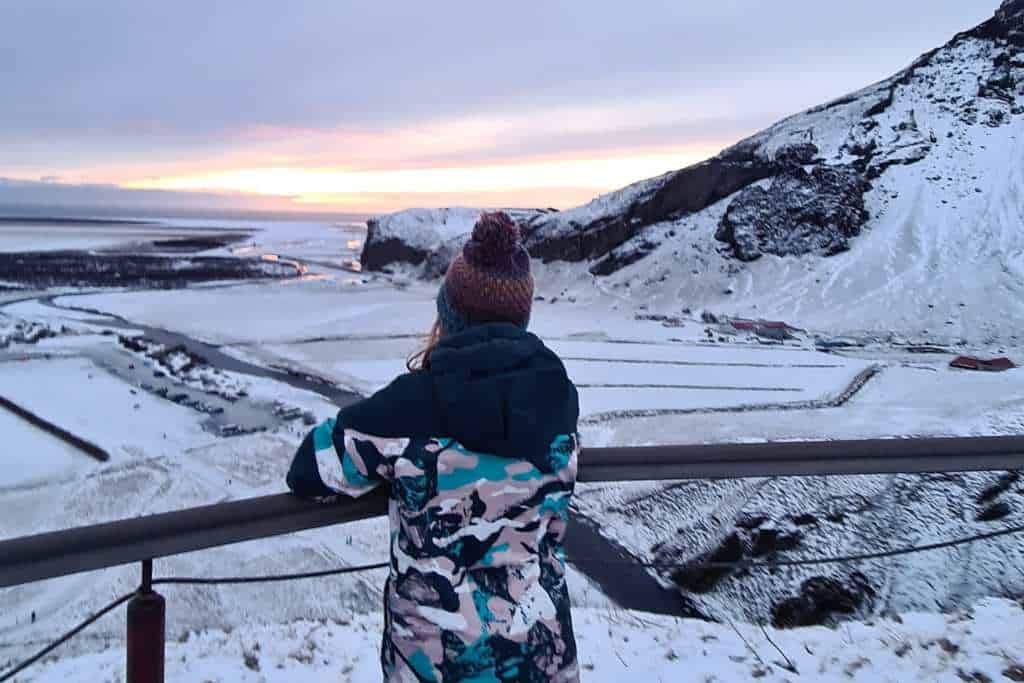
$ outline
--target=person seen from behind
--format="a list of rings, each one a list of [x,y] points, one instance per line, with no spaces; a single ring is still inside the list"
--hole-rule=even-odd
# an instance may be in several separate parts
[[[578,394],[559,358],[528,330],[534,287],[528,255],[521,242],[518,226],[503,212],[482,214],[461,252],[453,259],[437,296],[437,318],[425,349],[408,361],[409,371],[372,396],[346,408],[311,431],[298,449],[287,476],[288,487],[299,496],[318,499],[362,495],[383,484],[389,490],[390,570],[384,591],[385,622],[381,654],[384,681],[518,681],[571,683],[580,679],[565,574],[564,538],[580,446],[577,432]]]

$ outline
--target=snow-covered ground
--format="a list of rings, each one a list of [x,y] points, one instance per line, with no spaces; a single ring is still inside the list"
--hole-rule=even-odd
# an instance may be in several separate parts
[[[210,436],[203,433],[188,410],[135,389],[83,358],[31,359],[17,363],[5,363],[0,374],[0,394],[42,417],[104,448],[116,457],[128,457],[132,453],[144,453],[148,456],[172,455],[209,440]]]
[[[73,447],[35,427],[21,418],[0,408],[0,432],[3,436],[3,442],[0,446],[0,462],[11,462],[18,460],[20,467],[9,467],[0,480],[0,490],[46,484],[59,477],[66,477],[81,469],[87,464],[85,456]]]
[[[849,623],[835,630],[820,627],[781,631],[738,624],[734,626],[594,609],[573,610],[582,680],[743,683],[753,680],[779,683],[797,681],[895,683],[951,683],[1024,680],[1024,611],[1019,603],[995,599],[982,601],[968,611],[947,615],[915,613],[875,621],[869,624]],[[380,615],[352,614],[340,619],[243,626],[229,630],[209,629],[186,632],[167,643],[167,683],[201,681],[226,682],[305,683],[333,681],[368,683],[381,680],[376,653],[382,626]],[[115,681],[124,677],[124,655],[117,641],[103,641],[95,652],[44,664],[20,680],[44,683],[70,680]]]
[[[744,337],[709,344],[704,325],[693,315],[673,324],[639,319],[613,295],[572,296],[543,283],[533,325],[564,358],[584,397],[584,438],[589,445],[859,437],[879,435],[1017,433],[1024,431],[1024,387],[1019,374],[974,374],[948,369],[949,356],[918,356],[887,349],[864,349],[847,355],[817,353],[804,335],[786,345],[765,345]],[[0,493],[0,506],[18,512],[0,521],[0,538],[281,491],[284,472],[304,428],[297,422],[267,433],[222,439],[201,428],[203,416],[138,390],[139,381],[96,365],[97,348],[122,354],[114,339],[96,334],[103,326],[100,315],[27,302],[7,307],[5,315],[70,329],[68,334],[7,350],[29,359],[0,365],[0,391],[109,449],[116,457],[105,465],[81,461],[28,487],[13,485]],[[222,351],[263,365],[284,365],[319,374],[367,393],[397,373],[433,316],[433,286],[315,269],[323,278],[175,291],[110,292],[60,297],[59,305],[94,309],[223,344]],[[169,596],[168,629],[175,641],[190,631],[187,642],[170,644],[170,680],[304,679],[376,680],[380,572],[331,580],[332,601],[316,598],[307,584],[176,589]],[[858,501],[928,492],[913,479],[835,478],[791,486],[784,481],[582,486],[577,507],[602,523],[602,532],[641,559],[684,558],[713,546],[741,512],[764,512],[778,528],[789,529],[788,515],[830,509],[854,510]],[[759,628],[743,624],[743,617],[766,619],[771,604],[811,574],[797,572],[771,578],[772,589],[729,577],[699,605],[719,618],[730,614],[767,665],[761,664],[729,627],[606,610],[607,601],[585,577],[573,570],[569,583],[581,628],[581,651],[587,679],[620,680],[624,670],[670,681],[682,672],[705,671],[721,680],[746,680],[761,666],[768,680],[788,680]],[[804,673],[864,680],[929,680],[1012,665],[1013,642],[964,645],[966,623],[934,614],[868,626],[851,623],[836,629],[770,633]],[[377,561],[387,554],[383,519],[321,530],[161,560],[158,575],[226,575],[243,566],[249,573],[271,573]],[[138,582],[136,566],[0,590],[0,658],[14,658]],[[891,543],[922,540],[912,532],[934,507],[960,506],[953,518],[932,518],[928,541],[968,533],[976,528],[954,518],[969,515],[970,491],[986,485],[984,475],[975,475],[943,498],[927,495],[925,502],[889,519],[882,535],[879,518],[854,518],[847,527],[824,522],[806,532],[797,554],[820,555],[856,546],[865,532]],[[917,563],[874,565],[866,571],[890,584],[876,604],[925,609],[959,591],[973,599],[995,591],[961,589],[975,574],[952,571],[968,556],[951,554]],[[121,620],[112,616],[66,647],[60,660],[32,673],[45,680],[85,671],[114,679],[123,659]],[[326,418],[333,408],[322,398],[266,379],[244,378],[252,400],[282,400]],[[805,403],[834,397],[862,370],[877,363],[883,370],[840,408],[813,408]],[[969,566],[988,578],[991,563],[1015,566],[1016,544],[972,552]],[[640,418],[597,415],[639,403],[677,414]],[[313,636],[317,657],[308,658],[308,619],[327,620]],[[953,657],[931,642],[944,635],[963,648]],[[603,384],[663,385],[686,388],[585,388]],[[742,595],[757,595],[758,609],[744,610]],[[252,665],[256,641],[260,672],[246,667],[243,649]],[[900,588],[894,569],[912,567]],[[952,578],[936,583],[936,570]],[[951,600],[949,610],[971,604]]]
[[[427,296],[409,296],[399,289],[378,283],[363,284],[343,276],[339,279],[308,279],[268,286],[264,284],[242,284],[236,287],[177,291],[147,291],[58,298],[58,303],[113,313],[132,321],[155,326],[164,326],[211,343],[233,345],[237,344],[286,342],[332,335],[359,336],[418,333],[429,329],[434,313],[427,304]]]
[[[322,269],[358,270],[358,256],[362,248],[366,232],[365,222],[340,221],[329,223],[317,222],[265,221],[261,222],[239,222],[237,226],[255,228],[255,232],[247,239],[213,254],[230,255],[245,257],[272,255],[288,259],[298,259]]]
[[[262,284],[207,290],[140,292],[61,297],[57,303],[103,311],[151,325],[178,329],[208,341],[227,345],[227,352],[269,364],[284,363],[366,393],[379,389],[399,373],[433,320],[436,285],[413,283],[398,289],[380,282],[358,283],[330,279],[295,282],[286,286]],[[870,361],[826,355],[806,348],[765,347],[756,344],[696,345],[705,328],[694,321],[677,329],[612,310],[598,317],[570,304],[539,304],[534,329],[565,357],[570,375],[581,388],[581,411],[586,417],[626,410],[719,408],[826,400],[842,393]]]

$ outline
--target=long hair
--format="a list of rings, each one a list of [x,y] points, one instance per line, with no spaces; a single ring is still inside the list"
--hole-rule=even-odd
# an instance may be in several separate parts
[[[430,356],[440,340],[442,332],[440,319],[436,319],[432,326],[423,347],[407,359],[406,367],[411,372],[430,369]]]

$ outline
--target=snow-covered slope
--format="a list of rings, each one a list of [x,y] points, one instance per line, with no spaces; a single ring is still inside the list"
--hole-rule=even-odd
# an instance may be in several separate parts
[[[574,618],[582,678],[587,681],[712,681],[723,683],[818,681],[904,682],[1024,681],[1024,610],[1015,602],[987,599],[968,611],[948,615],[910,614],[867,624],[849,623],[841,631],[819,627],[786,631],[762,630],[748,625],[729,626],[619,611],[574,609]],[[381,627],[380,618],[356,614],[343,620],[302,621],[271,625],[248,624],[228,631],[212,629],[188,632],[167,643],[167,678],[168,682],[229,681],[308,683],[327,681],[367,683],[381,680],[377,654]],[[45,662],[17,680],[43,682],[77,680],[122,680],[125,656],[119,642],[114,648]]]
[[[872,331],[976,343],[1013,342],[1024,325],[1024,62],[1024,1],[1005,2],[998,17],[927,55],[895,77],[842,100],[786,120],[724,152],[724,157],[749,148],[755,158],[770,159],[798,143],[815,145],[815,161],[802,168],[795,166],[694,212],[688,212],[645,227],[598,264],[619,263],[604,286],[653,303],[652,310],[667,312],[683,306],[698,306],[743,315],[785,318],[801,326],[836,332]],[[842,211],[856,209],[813,179],[824,171],[845,173],[864,182],[863,205],[867,221],[840,231]]]
[[[918,59],[904,71],[853,94],[786,119],[699,164],[634,184],[573,210],[519,217],[532,255],[547,262],[564,261],[581,265],[559,270],[558,288],[576,282],[578,291],[591,289],[596,275],[600,289],[658,313],[677,314],[684,308],[701,308],[754,317],[779,317],[803,327],[834,332],[872,332],[976,343],[1010,343],[1024,324],[1024,86],[1024,0],[1006,0],[992,19]],[[414,227],[400,214],[380,220],[395,240],[432,250],[441,238],[420,239],[423,221]],[[435,228],[438,217],[417,213]],[[450,254],[435,250],[438,263]]]

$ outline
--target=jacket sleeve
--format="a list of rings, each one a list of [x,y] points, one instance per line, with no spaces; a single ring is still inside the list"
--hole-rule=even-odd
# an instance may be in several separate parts
[[[387,482],[406,473],[409,463],[400,461],[412,438],[438,432],[432,397],[432,383],[425,373],[410,373],[399,377],[389,385],[372,396],[342,409],[335,419],[328,420],[314,428],[299,447],[287,476],[288,486],[295,495],[307,498],[324,498],[342,495],[358,497]]]
[[[396,460],[408,445],[409,439],[377,437],[344,427],[339,420],[329,419],[316,427],[306,436],[295,455],[287,476],[287,483],[291,491],[300,497],[318,499],[342,495],[359,497],[393,478]]]

